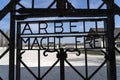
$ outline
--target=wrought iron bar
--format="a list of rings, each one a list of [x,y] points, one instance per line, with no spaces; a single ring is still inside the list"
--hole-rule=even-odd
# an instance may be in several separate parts
[[[101,9],[105,3],[104,2],[97,8],[100,9]]]
[[[17,78],[16,80],[20,80],[20,67],[21,69],[20,62],[21,62],[34,77],[38,80],[39,80],[45,77],[49,72],[59,61],[60,59],[61,80],[64,80],[65,76],[64,71],[65,64],[64,66],[64,61],[66,61],[69,66],[79,75],[85,80],[91,79],[101,68],[106,62],[107,61],[108,79],[109,80],[116,80],[116,65],[115,54],[115,50],[120,53],[120,52],[115,46],[115,42],[114,42],[120,34],[120,32],[114,39],[114,15],[116,14],[120,14],[120,7],[115,4],[114,1],[115,0],[101,0],[104,2],[97,8],[99,9],[90,9],[90,0],[87,0],[87,9],[75,9],[70,2],[67,1],[69,0],[55,0],[51,3],[49,7],[44,9],[42,8],[34,8],[34,0],[32,0],[32,8],[26,8],[20,3],[18,2],[21,0],[11,0],[0,12],[0,20],[2,20],[9,12],[11,13],[10,16],[11,21],[10,24],[10,40],[0,29],[0,33],[10,42],[9,48],[1,55],[0,56],[0,60],[10,49],[9,70],[9,80],[14,80],[14,61],[15,39],[15,19],[22,19],[34,17],[57,17],[55,16],[63,17],[61,16],[70,17],[106,17],[108,18],[106,32],[108,33],[104,34],[104,33],[100,35],[103,36],[103,46],[105,42],[104,39],[106,37],[106,52],[102,52],[105,54],[105,60],[90,76],[89,78],[88,75],[88,70],[87,49],[89,49],[85,47],[85,39],[87,36],[88,32],[84,31],[86,30],[86,27],[85,20],[83,20],[83,35],[81,31],[79,34],[77,34],[71,35],[67,33],[60,34],[54,33],[55,34],[50,33],[48,33],[53,35],[51,36],[47,34],[46,35],[42,34],[37,34],[38,35],[42,37],[54,37],[54,49],[52,50],[50,50],[49,46],[50,43],[48,43],[48,48],[49,50],[45,50],[47,51],[43,53],[45,57],[46,56],[47,56],[46,52],[54,52],[54,51],[58,52],[57,57],[58,59],[43,76],[40,79],[40,50],[42,50],[43,49],[39,49],[38,54],[38,78],[21,59],[21,55],[24,54],[19,52],[22,50],[21,48],[22,41],[19,40],[27,36],[29,36],[28,39],[29,39],[35,36],[36,34],[31,35],[23,34],[19,34],[19,37],[17,37],[18,41],[19,42],[17,46],[21,45],[20,46],[18,49],[17,47],[17,69],[18,73],[16,73],[18,77]],[[74,52],[69,48],[70,50],[65,49],[61,49],[61,42],[59,39],[59,47],[60,51],[55,49],[55,37],[59,38],[60,39],[59,37],[84,37],[84,41],[85,57],[86,78],[70,63],[68,62],[66,58],[67,56],[67,51]],[[18,4],[21,8],[17,10],[16,11],[15,5]],[[56,1],[56,9],[49,9],[54,5]],[[102,8],[105,3],[107,5],[107,9],[100,9]],[[98,49],[93,47],[95,47],[95,42],[92,43],[94,43],[92,50],[93,49]],[[93,39],[95,41],[95,37],[97,35],[91,34],[94,36]],[[97,20],[96,23],[96,32],[98,31],[97,28]],[[33,49],[29,47],[28,49],[26,50],[31,50]],[[31,45],[29,41],[28,44],[29,46]],[[16,14],[17,12],[21,14]],[[48,38],[48,42],[50,41]],[[2,80],[1,76],[0,79],[1,80]],[[105,47],[104,45],[103,50]],[[37,35],[36,39],[38,37]],[[70,21],[72,20],[67,20]],[[34,46],[33,44],[32,47]],[[62,21],[64,21],[63,19]],[[53,20],[52,22],[54,22]],[[105,34],[106,36],[104,36]],[[33,13],[34,12],[36,13]],[[56,34],[58,35],[55,35]],[[42,35],[44,36],[41,36]],[[46,36],[47,35],[49,36]],[[77,49],[77,46],[76,47]]]
[[[0,33],[9,41],[10,40],[6,34],[0,29]]]
[[[106,50],[108,55],[107,64],[107,69],[108,75],[107,73],[108,77],[108,80],[116,80],[117,79],[116,76],[116,64],[115,49],[114,34],[115,27],[115,23],[114,20],[115,22],[114,17],[114,13],[110,13],[112,14],[108,14],[108,18],[106,28],[106,47],[107,45]],[[113,11],[114,5],[114,0],[108,0],[107,3],[108,1],[107,6],[108,7],[106,8],[111,9],[111,11]]]
[[[86,79],[88,79],[88,60],[87,53],[87,49],[85,49],[85,67]]]
[[[115,47],[115,49],[120,55],[120,50],[119,49]]]
[[[8,48],[0,55],[0,59],[2,59],[2,58],[9,50],[9,48]]]
[[[60,58],[60,80],[65,80],[65,66],[64,61],[67,57],[67,55],[62,47],[61,49],[60,47],[60,54],[59,52],[57,56],[58,58],[59,60]]]
[[[21,53],[21,48],[20,50],[21,46],[21,42],[20,33],[21,29],[20,26],[19,28],[20,24],[17,24],[17,42],[16,47],[17,45],[16,56],[16,80],[21,80],[21,73],[20,75],[21,71],[21,65],[20,60],[22,59],[22,55],[25,51]]]
[[[87,9],[90,9],[90,0],[87,0]]]
[[[58,20],[46,20],[32,21],[19,21],[17,22],[22,24],[22,23],[26,24],[25,23],[28,25],[30,23],[44,23],[57,22],[84,22],[91,21],[89,22],[100,21],[106,21],[108,19],[106,18],[90,18],[86,19],[83,18],[79,19],[64,19],[60,20],[62,19]]]
[[[54,5],[57,0],[55,0],[48,6],[48,10],[49,9]]]
[[[113,9],[113,11],[110,9],[75,9],[75,11],[72,11],[68,9],[63,10],[61,11],[65,13],[61,15],[65,17],[106,17],[109,13],[120,14],[120,9]],[[40,9],[42,8],[38,9],[33,9],[28,8],[24,9],[20,9],[15,11],[21,14],[20,15],[16,15],[15,18],[19,20],[27,18],[30,18],[35,17],[33,18],[38,17],[50,17],[48,16],[54,17],[61,16],[58,9]],[[35,12],[37,13],[32,13]],[[42,12],[44,13],[41,13]]]
[[[10,41],[9,39],[10,43],[9,47],[10,46],[9,60],[9,80],[14,80],[14,71],[15,73],[14,69],[15,63],[14,65],[15,61],[15,16],[14,18],[16,6],[16,2],[19,2],[19,0],[11,0],[11,4],[6,7],[8,9],[4,12],[7,12],[3,15],[5,15],[10,11]],[[11,9],[13,10],[11,12],[10,8]],[[12,9],[11,7],[12,5]],[[3,16],[2,17],[3,19]]]
[[[120,32],[115,36],[114,40],[116,41],[116,39],[120,36]]]
[[[21,0],[10,0],[10,1],[0,12],[0,20],[2,20],[10,11],[14,10],[14,6]]]
[[[0,76],[0,80],[4,80],[1,78]]]
[[[88,78],[88,80],[90,80],[100,69],[104,66],[107,61],[107,59],[105,59],[103,63],[91,74]]]
[[[40,78],[41,80],[54,68],[52,67],[56,67],[55,66],[59,61],[59,59],[57,59],[57,61],[49,68],[47,72],[45,72],[45,74]]]
[[[81,53],[79,49],[77,48],[73,49],[66,49],[65,53],[70,52],[77,52],[76,55],[79,56],[80,56]]]
[[[66,1],[67,5],[67,9],[71,9],[71,11],[75,11],[76,10],[74,6],[71,4],[73,3],[71,3],[67,0]]]
[[[56,2],[56,8],[62,10],[66,8],[66,0],[56,0],[57,4]],[[60,12],[60,11],[59,10],[59,12]]]
[[[25,8],[27,7],[23,6],[19,1],[18,5],[23,8]]]
[[[41,73],[40,75],[41,69],[40,70],[41,65],[40,67],[41,63],[40,65],[41,61],[41,60],[40,56],[41,58],[40,53],[41,55],[40,51],[42,50],[38,50],[38,79],[40,79]]]
[[[85,80],[87,79],[75,68],[74,67],[71,63],[68,63],[70,62],[66,59],[65,58],[65,62],[76,72],[79,76]]]
[[[33,77],[37,80],[38,78],[29,68],[22,60],[20,60],[21,64],[23,64],[24,67],[30,72]]]
[[[58,49],[46,49],[43,53],[43,54],[45,57],[49,55],[45,53],[49,52],[51,53],[55,52],[59,53]]]
[[[34,7],[35,0],[32,0],[32,10]]]

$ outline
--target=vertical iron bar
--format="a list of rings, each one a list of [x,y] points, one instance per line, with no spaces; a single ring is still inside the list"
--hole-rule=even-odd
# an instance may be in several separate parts
[[[22,42],[22,38],[20,38],[21,42],[20,40],[21,47],[20,45],[20,50],[24,49],[23,48],[22,46],[23,46]],[[29,48],[28,47],[28,49],[29,49]]]
[[[56,48],[56,42],[55,44],[56,40],[54,36],[54,51]]]
[[[77,37],[75,37],[75,47],[77,50]]]
[[[34,0],[32,0],[32,10],[34,7]]]
[[[90,9],[90,2],[91,1],[87,0],[87,9]]]
[[[114,23],[113,16],[109,16],[107,24],[107,34],[106,38],[107,36],[107,42],[106,40],[107,43],[106,44],[107,48],[106,46],[107,50],[108,58],[107,63],[107,67],[108,71],[107,69],[108,73],[108,80],[116,80],[116,62],[115,53],[115,49],[114,36]]]
[[[108,56],[107,65],[108,79],[109,80],[117,80],[116,77],[116,64],[115,49],[114,34],[115,25],[114,18],[114,13],[110,13],[109,15],[108,13],[108,18],[106,30],[107,34],[106,32],[107,36],[106,35],[107,42],[106,40],[107,44],[106,42],[107,48],[107,52]],[[107,8],[112,10],[110,11],[113,12],[112,9],[113,11],[114,0],[108,0]]]
[[[17,26],[17,46],[16,44],[17,48],[16,59],[16,80],[20,80],[20,65],[21,53],[20,55],[21,44],[20,31],[21,33],[20,23],[18,23]]]
[[[59,36],[58,40],[59,38],[59,50],[61,47],[61,40]]]
[[[14,61],[15,51],[15,17],[14,19],[15,12],[15,8],[16,4],[13,4],[12,9],[12,11],[10,13],[10,47],[9,60],[9,80],[14,80],[14,63],[15,59]],[[13,2],[16,0],[11,0]]]
[[[85,33],[85,21],[83,21],[83,29]]]
[[[96,32],[98,32],[98,25],[96,20],[95,23]]]
[[[51,37],[48,37],[47,42],[48,43],[47,48],[50,49],[49,46],[50,48],[49,44],[50,46],[49,42],[49,38]]]
[[[60,61],[60,80],[65,80],[65,70],[64,72],[65,69],[64,65],[65,67],[64,62],[64,49],[62,48],[60,48],[60,57],[59,55]]]
[[[93,36],[93,44],[94,44],[93,48],[96,48],[96,43],[95,45],[96,41],[95,43],[95,37],[97,36]]]
[[[84,49],[86,49],[86,44],[85,37],[83,38],[84,44]]]
[[[85,54],[85,71],[86,79],[88,79],[88,68],[87,55],[87,50],[85,46],[85,36],[84,39],[84,48],[85,52],[84,50]]]
[[[59,9],[65,9],[66,7],[66,0],[57,0],[57,6],[55,6]]]
[[[105,36],[103,36],[103,43],[102,41],[103,46],[101,47],[105,48]]]
[[[85,70],[86,74],[85,72],[86,76],[86,79],[88,79],[88,67],[87,54],[87,49],[85,49]]]
[[[40,50],[38,50],[38,79],[40,79]]]
[[[32,49],[31,48],[30,39],[30,37],[28,37],[29,41],[28,42],[28,50]]]

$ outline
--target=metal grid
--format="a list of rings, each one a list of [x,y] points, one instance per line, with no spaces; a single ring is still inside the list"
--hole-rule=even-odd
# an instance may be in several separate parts
[[[120,14],[120,10],[119,6],[117,6],[114,2],[114,0],[102,0],[102,3],[95,9],[91,9],[90,4],[91,1],[90,0],[86,0],[87,2],[87,7],[84,9],[77,8],[77,9],[71,4],[73,3],[67,0],[55,0],[46,8],[35,8],[35,0],[32,0],[31,7],[32,8],[26,8],[24,4],[21,3],[22,0],[11,0],[0,12],[0,20],[2,20],[5,16],[6,15],[10,12],[10,39],[6,37],[2,31],[0,31],[7,39],[8,39],[10,43],[9,44],[9,48],[2,54],[4,55],[8,50],[10,51],[9,68],[9,80],[14,80],[14,71],[15,51],[15,22],[16,20],[29,18],[36,17],[94,17],[92,18],[99,17],[105,17],[107,18],[106,23],[106,29],[105,27],[106,33],[106,51],[108,52],[104,52],[106,58],[102,65],[100,67],[104,64],[104,62],[107,62],[108,80],[116,80],[116,64],[115,53],[115,49],[119,52],[120,51],[116,48],[115,48],[115,44],[114,41],[117,37],[114,40],[114,31],[115,27],[114,20],[114,15],[118,14],[118,15]],[[61,66],[65,66],[63,65],[64,61],[65,61],[84,79],[84,77],[78,72],[75,69],[66,59],[66,57],[62,58],[62,59],[59,57],[57,58],[61,60]],[[88,80],[100,69],[98,68],[91,76],[86,78]],[[18,55],[18,69],[19,71],[20,56],[22,55]],[[61,68],[61,76],[65,76],[64,75],[64,68]],[[58,49],[61,54],[66,52],[62,49]],[[54,8],[51,7],[55,4],[56,4],[56,7]],[[16,5],[20,6],[19,10],[18,8],[17,10]],[[102,8],[105,4],[106,6],[106,8]],[[17,74],[18,78],[19,79],[20,79],[18,75],[19,75],[19,73]],[[48,49],[48,51],[52,52],[54,51],[52,51]],[[19,37],[19,35],[17,39],[21,39]],[[17,54],[19,54],[19,49]],[[65,56],[64,54],[60,56]],[[87,69],[86,71],[86,76],[87,74]],[[3,57],[1,54],[1,58]],[[55,49],[54,49],[55,51],[57,50]],[[75,50],[79,51],[76,49],[75,49]],[[56,64],[58,62],[57,60]],[[72,52],[74,51],[69,51]],[[40,78],[35,78],[38,79]],[[65,79],[60,79],[63,80]],[[65,77],[61,77],[63,78]],[[35,12],[37,13],[34,13]],[[86,63],[87,65],[87,62]]]

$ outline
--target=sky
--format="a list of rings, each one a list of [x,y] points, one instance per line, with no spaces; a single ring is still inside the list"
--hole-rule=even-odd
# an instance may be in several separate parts
[[[50,3],[54,1],[52,0],[35,0],[35,4],[34,7],[37,8],[47,8],[50,4]],[[87,4],[86,6],[87,0],[67,0],[72,3],[72,5],[76,8],[83,8],[81,9],[86,8],[87,8]],[[9,29],[9,28],[10,24],[9,26],[10,22],[10,18],[9,15],[11,14],[6,14],[8,15],[4,17],[0,22],[0,29],[6,30]],[[90,0],[90,8],[96,9],[98,6],[99,8],[99,6],[102,2],[102,0]],[[31,8],[31,1],[33,0],[21,0],[21,2],[19,2],[27,8]],[[4,7],[5,5],[6,7],[7,2],[8,4],[10,0],[0,0],[0,9],[1,11]],[[115,24],[118,28],[120,25],[120,21],[119,23],[120,19],[120,16],[116,15],[115,18]],[[120,5],[120,0],[115,0],[115,2],[119,7]],[[59,19],[55,17],[53,18],[48,18],[51,19]],[[41,18],[44,20],[49,19],[47,18]],[[104,4],[103,8],[107,7],[105,5]],[[56,6],[54,5],[51,7],[53,8]],[[19,6],[16,7],[19,8]],[[35,19],[30,19],[33,20]]]

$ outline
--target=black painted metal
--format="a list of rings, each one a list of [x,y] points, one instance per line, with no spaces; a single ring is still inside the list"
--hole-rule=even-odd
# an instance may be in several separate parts
[[[1,78],[0,76],[0,80],[4,80]]]
[[[18,31],[17,29],[17,45],[16,44],[17,48],[17,49],[16,53],[17,52],[16,56],[17,54],[16,59],[16,80],[20,80],[20,70],[21,64],[20,66],[20,61],[22,57],[20,56],[22,55],[20,49],[20,43],[21,45],[20,40],[21,38],[20,37],[20,27],[18,27],[16,28],[19,29]],[[19,26],[21,24],[16,24]]]
[[[0,33],[9,41],[8,35],[7,37],[6,35],[0,28]]]
[[[60,62],[60,80],[65,80],[65,67],[64,63],[66,62],[82,79],[86,80],[90,80],[105,64],[108,59],[106,58],[107,56],[106,52],[105,54],[105,59],[101,65],[89,76],[88,75],[88,68],[87,51],[89,49],[105,49],[105,47],[100,47],[102,48],[96,47],[95,48],[95,43],[93,47],[89,48],[85,47],[86,43],[86,38],[89,37],[95,41],[95,38],[98,36],[104,37],[107,34],[103,31],[104,32],[99,32],[98,30],[97,21],[101,21],[106,22],[107,19],[105,18],[101,18],[99,19],[79,19],[59,20],[55,20],[37,21],[21,21],[16,24],[18,24],[17,29],[17,51],[18,49],[17,56],[17,65],[18,67],[16,72],[18,72],[15,74],[18,74],[16,80],[20,79],[20,64],[23,64],[24,66],[31,74],[37,80],[41,80],[46,77],[47,73],[48,75],[49,73],[58,62]],[[63,29],[59,32],[57,32],[54,27],[54,31],[49,33],[46,29],[48,26],[45,28],[43,28],[41,29],[45,31],[45,33],[39,33],[41,32],[36,33],[32,32],[31,27],[29,24],[38,24],[43,23],[47,25],[47,23],[55,23],[56,25],[56,22],[61,24],[63,26],[63,23],[66,22],[82,22],[84,26],[83,27],[83,31],[79,32],[72,32],[71,28],[70,31],[71,32],[62,32],[64,31],[64,27],[56,27]],[[34,74],[24,62],[22,59],[22,54],[24,53],[20,53],[21,51],[22,50],[38,50],[38,76]],[[80,50],[83,49],[85,50],[85,71],[86,75],[85,76],[80,73],[67,59],[68,52],[78,52],[77,56],[80,56],[81,53]],[[47,52],[54,53],[52,52],[57,52],[57,58],[58,58],[56,62],[40,77],[40,50],[45,50],[43,54],[44,56],[48,56]],[[84,39],[84,48],[78,48],[77,42],[76,44],[75,42],[75,48],[63,48],[61,45],[61,36],[62,38],[67,37],[74,37],[76,43],[77,41],[77,37],[83,37]],[[98,34],[100,35],[96,35],[95,33],[91,33],[91,35],[88,35],[88,31],[84,30],[86,29],[85,22],[95,22],[95,28]],[[47,48],[43,48],[42,42],[40,41],[40,45],[38,39],[39,38],[43,38],[42,41],[44,38],[48,38],[47,40],[48,42]],[[53,47],[51,50],[50,46],[50,42],[49,38],[52,38],[53,38]],[[27,49],[23,49],[23,42],[27,43],[28,41],[28,47]],[[59,41],[58,49],[55,45],[56,38],[60,38],[58,39]],[[33,49],[34,44],[39,45],[37,46],[40,48],[36,49]],[[33,43],[33,44],[31,44],[30,39],[30,38],[34,38]],[[22,30],[21,27],[22,24],[26,24],[25,25]],[[25,33],[26,30],[28,30],[31,32],[29,33]],[[26,40],[24,40],[24,38],[29,38]],[[54,26],[56,26],[55,24]],[[31,45],[31,47],[29,46]],[[103,39],[104,41],[104,38]]]
[[[108,65],[107,67],[108,71],[108,79],[111,80],[116,80],[117,79],[116,76],[116,63],[115,50],[114,34],[115,25],[114,14],[112,13],[108,15],[107,29],[106,27],[107,31],[106,29],[107,33],[107,37],[105,38],[107,38],[106,42],[108,47],[105,49],[109,52],[107,52],[108,56],[107,66]],[[109,2],[107,6],[108,9],[113,9],[114,1],[115,0],[109,0]]]
[[[67,57],[67,54],[63,51],[65,50],[61,48],[60,51],[60,53],[58,55],[58,59],[60,59],[60,77],[61,79],[59,80],[65,80],[65,68],[64,61]]]
[[[15,64],[14,66],[15,60],[15,18],[14,17],[15,13],[16,5],[17,4],[13,3],[12,10],[11,12],[10,10],[10,51],[9,55],[10,53],[9,58],[9,80],[14,80],[14,71],[15,67],[14,69]],[[19,0],[17,0],[12,0],[10,1],[15,2]]]
[[[19,3],[20,0],[11,0],[0,12],[0,20],[2,20],[10,11],[14,10],[14,6],[18,3]]]
[[[64,63],[66,62],[83,80],[90,80],[107,62],[107,75],[108,75],[107,79],[110,80],[117,80],[116,75],[116,66],[115,51],[116,49],[119,53],[120,51],[115,47],[115,43],[114,41],[120,34],[118,34],[114,39],[114,31],[115,27],[114,18],[115,13],[120,15],[120,8],[114,2],[114,0],[101,0],[104,2],[96,9],[90,9],[90,0],[87,0],[87,9],[75,9],[75,7],[67,0],[55,0],[47,7],[49,8],[35,8],[35,0],[32,0],[31,7],[32,8],[27,8],[19,2],[21,0],[11,0],[8,4],[8,5],[3,8],[0,12],[0,20],[2,20],[6,14],[7,15],[10,11],[10,40],[0,29],[0,33],[10,42],[9,45],[10,46],[1,56],[0,54],[0,59],[9,51],[10,51],[9,66],[9,80],[14,80],[14,72],[15,66],[14,68],[15,56],[15,28],[15,20],[30,18],[34,17],[94,17],[92,18],[99,17],[106,17],[104,20],[103,18],[97,19],[82,19],[56,20],[36,21],[24,21],[24,20],[17,23],[17,40],[16,38],[17,44],[17,49],[16,68],[16,80],[21,80],[21,64],[27,69],[36,80],[41,80],[46,77],[46,76],[60,60],[60,76],[61,80],[65,80],[65,67]],[[106,51],[101,51],[104,53],[105,59],[101,65],[89,76],[88,73],[88,62],[87,51],[91,49],[106,49]],[[38,75],[35,75],[30,69],[24,62],[22,59],[22,54],[24,54],[25,50],[34,50],[38,50]],[[68,52],[78,52],[77,56],[80,56],[81,50],[85,50],[85,75],[82,75],[67,59]],[[57,52],[56,56],[58,56],[55,58],[58,58],[54,64],[44,73],[46,74],[41,75],[40,70],[41,65],[40,56],[40,52],[41,50],[45,50],[43,53],[44,56],[47,56],[46,52],[53,53],[53,52]],[[73,22],[79,22],[79,21],[83,23],[83,31],[79,32],[75,32],[71,30],[71,27],[69,32],[64,32],[64,27],[60,27],[64,24],[61,22],[70,22],[70,24]],[[67,38],[72,37],[76,38],[75,39],[75,48],[64,48],[60,45],[62,44],[61,39],[65,37]],[[33,33],[30,27],[29,23],[33,24],[32,23],[40,25],[40,23],[44,23],[46,26],[45,28],[41,28],[41,30],[43,30],[47,33],[41,33],[39,29],[39,33]],[[87,21],[91,21],[95,22],[95,24],[96,32],[100,35],[97,35],[94,33],[87,35],[90,32],[86,32],[86,26],[85,22]],[[96,47],[95,42],[95,38],[100,37],[98,36],[103,37],[103,44],[107,43],[102,48],[98,47]],[[98,30],[97,21],[101,21],[101,20],[105,21],[105,32],[99,32]],[[53,29],[55,31],[51,33],[47,32],[46,28],[48,27],[47,23],[51,23],[51,22],[55,24],[53,25],[57,27]],[[78,48],[77,43],[77,38],[79,37],[83,37],[84,44],[84,48]],[[47,47],[45,48],[42,44],[42,40],[45,40],[43,39],[47,39],[48,43]],[[22,44],[23,41],[24,43],[28,42],[28,49],[23,49]],[[21,24],[25,23],[24,29],[21,34]],[[39,49],[33,49],[34,44],[38,44]],[[101,9],[101,7],[105,4],[107,5],[107,9]],[[56,38],[59,40],[58,48],[56,48]],[[31,34],[27,34],[23,33],[27,30],[30,30]],[[34,41],[32,45],[31,46],[30,39],[34,37]],[[56,2],[56,7],[55,9],[51,8]],[[17,3],[21,8],[20,9],[16,9],[16,8]],[[36,40],[39,38],[42,38],[40,43]],[[90,44],[90,48],[86,48],[86,44]],[[89,38],[91,41],[89,42],[86,41],[86,38]],[[57,22],[61,24],[61,26],[56,26]],[[61,31],[57,31],[56,28],[61,28]],[[52,42],[50,42],[50,38],[54,38]],[[53,43],[52,50],[50,46],[53,41]],[[24,38],[28,38],[25,41]],[[18,12],[20,14],[15,14]],[[92,44],[92,41],[93,41],[94,44]],[[20,51],[24,50],[23,52]],[[0,79],[2,80],[1,76]],[[27,26],[28,28],[25,27]]]

